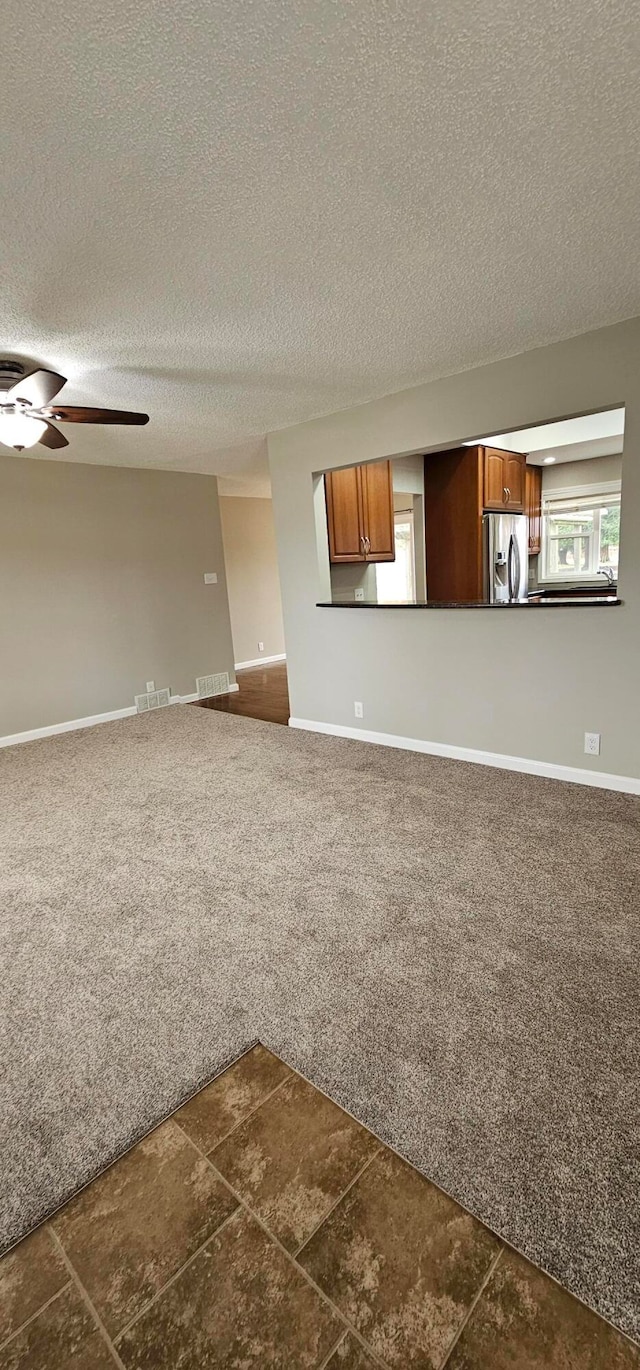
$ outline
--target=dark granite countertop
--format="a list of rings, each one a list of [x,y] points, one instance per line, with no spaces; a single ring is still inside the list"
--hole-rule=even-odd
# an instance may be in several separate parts
[[[345,609],[374,609],[378,610],[397,609],[415,609],[430,610],[453,609],[489,609],[493,610],[516,609],[540,609],[564,607],[601,607],[618,606],[623,602],[616,596],[594,595],[568,595],[543,598],[532,597],[521,601],[512,601],[494,604],[483,601],[456,602],[428,601],[380,603],[376,601],[354,600],[317,602],[316,607],[328,607]]]

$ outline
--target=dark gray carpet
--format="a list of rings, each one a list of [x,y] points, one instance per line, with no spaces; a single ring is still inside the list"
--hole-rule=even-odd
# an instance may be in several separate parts
[[[283,1056],[522,1251],[624,1330],[640,1334],[638,873],[640,801],[625,796],[303,733],[189,707],[176,708],[0,752],[0,827],[3,948],[0,1231],[4,1247],[15,1240],[257,1037]]]

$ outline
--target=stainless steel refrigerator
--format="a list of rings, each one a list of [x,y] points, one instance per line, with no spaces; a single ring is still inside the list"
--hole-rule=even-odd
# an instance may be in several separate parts
[[[483,575],[484,597],[487,602],[498,604],[527,599],[528,562],[527,525],[527,515],[494,512],[483,514]]]

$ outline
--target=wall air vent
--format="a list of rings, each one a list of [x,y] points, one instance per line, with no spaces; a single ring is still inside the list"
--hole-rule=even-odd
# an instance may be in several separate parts
[[[169,687],[155,691],[135,696],[135,702],[138,713],[145,713],[149,711],[170,705],[170,692]]]
[[[220,672],[200,677],[196,679],[198,698],[202,699],[222,694],[228,693],[230,684],[228,672]]]

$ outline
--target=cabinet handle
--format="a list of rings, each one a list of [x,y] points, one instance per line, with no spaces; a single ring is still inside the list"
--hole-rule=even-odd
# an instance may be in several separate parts
[[[364,545],[365,556],[368,556],[370,552],[370,539],[365,535],[364,541],[365,547]]]
[[[511,494],[509,487],[504,486],[503,489],[504,502],[508,502],[510,500]]]
[[[360,535],[361,550],[363,555],[366,555],[366,541],[364,535]]]

